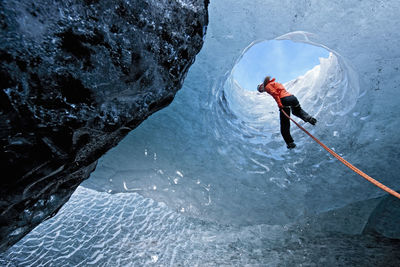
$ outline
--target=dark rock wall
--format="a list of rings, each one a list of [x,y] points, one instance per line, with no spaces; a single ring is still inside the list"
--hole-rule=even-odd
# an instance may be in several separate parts
[[[202,46],[208,20],[207,8],[209,0],[139,0],[123,1],[89,0],[49,1],[44,0],[18,1],[0,1],[0,143],[1,147],[0,156],[1,183],[0,192],[0,250],[4,250],[16,242],[42,221],[52,216],[69,198],[76,188],[94,169],[98,158],[115,145],[128,133],[154,112],[168,105],[173,99],[176,92],[180,89],[188,69]]]

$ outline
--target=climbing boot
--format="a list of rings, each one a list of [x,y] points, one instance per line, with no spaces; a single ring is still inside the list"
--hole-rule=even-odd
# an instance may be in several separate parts
[[[296,147],[296,145],[293,141],[292,143],[287,144],[287,148],[290,149],[292,149]]]
[[[317,121],[315,118],[311,117],[308,122],[313,125],[315,125]]]

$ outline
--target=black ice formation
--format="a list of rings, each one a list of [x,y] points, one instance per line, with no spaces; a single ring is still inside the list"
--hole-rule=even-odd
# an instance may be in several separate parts
[[[132,0],[128,1],[86,0],[51,1],[45,0],[15,1],[3,0],[0,4],[0,138],[1,145],[0,230],[0,250],[4,250],[15,243],[42,221],[54,215],[69,198],[76,188],[95,169],[97,159],[114,146],[127,134],[153,113],[169,104],[181,86],[188,70],[202,46],[208,20],[208,0]]]

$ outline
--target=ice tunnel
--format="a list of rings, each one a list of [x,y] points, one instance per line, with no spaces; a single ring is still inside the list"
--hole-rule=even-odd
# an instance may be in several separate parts
[[[400,33],[396,30],[400,6],[399,1],[365,1],[356,4],[350,1],[253,1],[250,5],[247,1],[211,0],[209,8],[210,22],[204,45],[179,92],[171,105],[153,115],[132,132],[117,146],[101,158],[95,171],[79,188],[57,216],[43,223],[0,257],[0,263],[10,267],[12,263],[27,265],[113,265],[157,265],[178,266],[258,265],[269,266],[316,264],[365,266],[370,264],[394,266],[400,263],[399,203],[336,161],[311,139],[293,125],[292,134],[299,147],[288,151],[279,133],[278,111],[272,98],[244,88],[231,76],[236,65],[246,51],[258,42],[268,40],[289,40],[321,47],[329,51],[329,57],[321,59],[319,65],[285,84],[288,90],[296,95],[304,108],[319,120],[316,126],[305,125],[307,129],[344,158],[391,188],[400,191],[399,166],[399,116],[396,111],[400,100],[399,79],[400,57],[398,47]]]
[[[243,225],[265,223],[276,224],[287,223],[306,213],[317,213],[340,207],[361,199],[351,193],[364,184],[359,178],[349,182],[338,182],[341,175],[348,175],[348,170],[336,168],[337,164],[307,137],[293,129],[300,148],[293,153],[288,152],[279,133],[278,111],[271,97],[244,90],[232,78],[233,69],[213,81],[210,93],[204,95],[204,89],[193,88],[190,80],[171,108],[159,113],[134,132],[119,146],[106,155],[91,178],[84,185],[93,189],[115,193],[135,191],[147,197],[164,202],[174,209],[206,220]],[[359,129],[355,121],[360,119],[360,115],[351,111],[360,96],[357,75],[341,56],[333,51],[327,59],[321,59],[321,64],[300,77],[287,83],[288,90],[298,96],[303,106],[321,121],[320,126],[311,130],[321,136],[329,137],[332,147],[338,151],[346,151],[347,143],[343,143],[343,137],[348,142],[357,136]],[[301,31],[279,37],[307,41],[310,35]],[[348,198],[333,200],[335,194],[342,194],[347,192]],[[350,129],[345,132],[338,131],[342,128]],[[370,188],[370,194],[379,193]],[[336,182],[330,177],[338,175]],[[327,181],[331,186],[323,188]],[[196,101],[203,106],[195,106]],[[147,127],[151,127],[151,137]],[[330,192],[337,186],[335,193]]]

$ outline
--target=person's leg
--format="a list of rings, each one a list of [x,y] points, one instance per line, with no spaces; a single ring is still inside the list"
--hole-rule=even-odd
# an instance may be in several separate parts
[[[291,103],[290,107],[291,106],[293,114],[294,115],[302,119],[303,121],[308,122],[312,117],[302,109],[298,100],[295,96],[292,96]]]
[[[294,141],[290,133],[290,121],[281,110],[280,113],[280,126],[281,134],[283,138],[287,145],[294,142]],[[290,116],[290,108],[284,108],[283,110]]]
[[[283,100],[285,100],[281,103],[285,105],[291,106],[292,111],[294,115],[302,119],[303,121],[311,123],[313,126],[317,122],[316,119],[311,116],[301,108],[300,104],[297,98],[293,95],[291,96],[289,96],[282,99]]]

